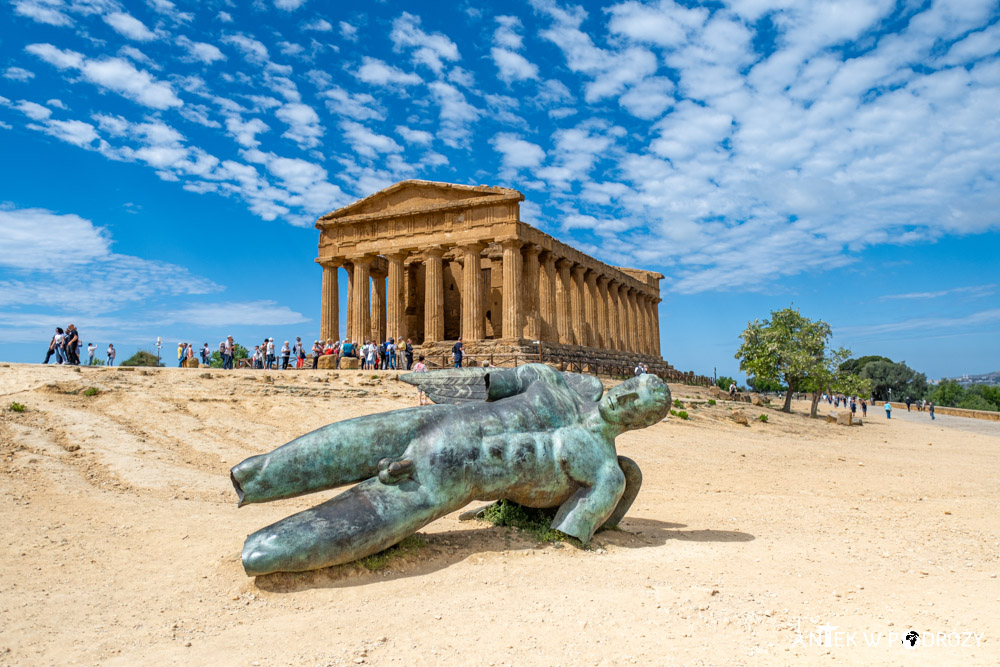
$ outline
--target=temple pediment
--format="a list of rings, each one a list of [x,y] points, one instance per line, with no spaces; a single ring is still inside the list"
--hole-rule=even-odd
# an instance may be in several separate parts
[[[319,222],[332,222],[345,218],[353,218],[357,216],[403,214],[415,211],[427,211],[451,206],[475,204],[475,200],[495,201],[499,199],[510,199],[523,200],[523,196],[519,191],[507,188],[483,186],[470,186],[419,180],[407,180],[395,184],[349,205],[321,217]]]

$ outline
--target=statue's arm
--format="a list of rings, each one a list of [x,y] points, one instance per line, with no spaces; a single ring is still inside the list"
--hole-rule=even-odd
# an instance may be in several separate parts
[[[625,476],[618,464],[617,458],[606,461],[596,462],[580,453],[580,460],[571,461],[568,467],[571,478],[580,484],[578,490],[566,501],[560,507],[552,523],[552,527],[587,543],[597,529],[611,516],[623,494],[626,486]]]

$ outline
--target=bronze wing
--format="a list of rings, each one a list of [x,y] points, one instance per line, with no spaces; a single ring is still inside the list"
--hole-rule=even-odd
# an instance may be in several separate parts
[[[526,390],[533,380],[533,373],[528,372],[531,364],[513,369],[481,368],[448,369],[404,374],[399,379],[423,390],[434,403],[456,404],[460,403],[498,400],[519,394]],[[594,376],[575,373],[562,372],[561,376],[568,387],[576,392],[586,401],[597,402],[603,394],[603,383]]]

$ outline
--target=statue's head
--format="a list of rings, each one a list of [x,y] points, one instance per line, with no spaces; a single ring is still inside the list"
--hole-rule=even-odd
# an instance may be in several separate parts
[[[625,431],[647,427],[665,418],[671,405],[671,395],[667,384],[658,377],[651,374],[643,374],[626,381],[608,391],[599,402],[598,409],[605,422],[618,425]]]

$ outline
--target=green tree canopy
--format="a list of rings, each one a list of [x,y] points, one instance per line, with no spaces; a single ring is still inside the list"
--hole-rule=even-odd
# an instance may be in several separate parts
[[[145,366],[150,367],[163,366],[162,362],[158,363],[157,354],[144,350],[140,350],[121,363],[120,366]]]
[[[893,400],[904,400],[907,396],[916,401],[925,396],[927,392],[926,376],[913,370],[903,362],[896,362],[877,360],[866,363],[858,373],[860,377],[872,380],[872,390],[876,398],[883,400],[888,400],[890,396],[889,392],[891,388]]]
[[[719,376],[716,381],[716,385],[721,389],[728,392],[731,384],[735,383],[735,379],[727,376]]]
[[[886,357],[877,355],[868,355],[853,359],[848,359],[840,365],[840,370],[847,373],[851,373],[856,375],[860,373],[861,369],[870,362],[881,361],[892,363],[892,360]]]
[[[749,322],[746,328],[740,335],[743,341],[735,356],[740,362],[740,369],[749,375],[764,381],[781,381],[787,388],[783,410],[789,413],[793,392],[810,389],[805,385],[810,378],[816,384],[829,372],[831,361],[827,356],[827,344],[832,332],[830,325],[821,320],[814,321],[804,317],[793,306],[772,312],[770,320]],[[839,356],[836,360],[838,366],[846,356]]]

